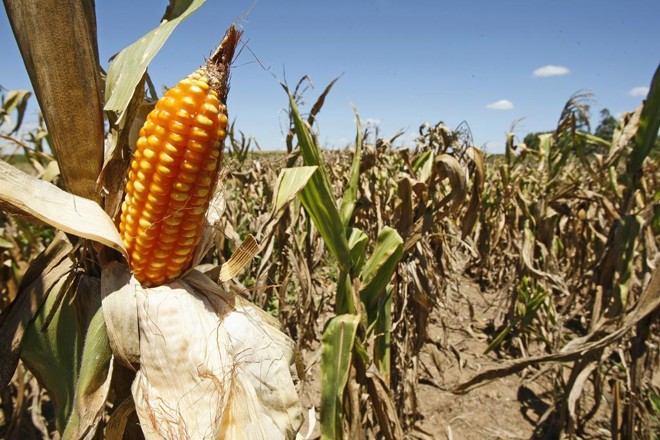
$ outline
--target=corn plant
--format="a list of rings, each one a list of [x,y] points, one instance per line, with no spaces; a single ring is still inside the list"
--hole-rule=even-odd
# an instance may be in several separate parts
[[[369,131],[363,132],[357,115],[358,126],[352,162],[345,161],[345,155],[325,154],[326,159],[338,158],[328,168],[315,137],[299,113],[295,96],[290,95],[290,111],[298,141],[297,148],[305,164],[320,166],[321,171],[300,194],[300,201],[337,265],[334,317],[325,324],[322,339],[322,383],[321,422],[323,438],[363,435],[362,431],[371,429],[387,438],[400,438],[404,430],[412,428],[415,408],[396,407],[395,401],[414,398],[414,390],[407,385],[416,381],[400,375],[418,353],[425,340],[425,322],[434,301],[430,288],[413,295],[417,299],[407,308],[410,285],[415,285],[407,275],[411,269],[416,276],[426,277],[431,270],[426,264],[432,257],[442,257],[441,242],[437,237],[442,219],[459,210],[466,199],[466,181],[464,168],[456,158],[439,147],[428,146],[424,152],[415,152],[412,162],[406,152],[393,152],[391,145],[398,135],[389,140],[377,139],[377,146],[363,145]],[[451,139],[446,148],[457,157],[465,153],[465,168],[479,154]],[[395,316],[402,330],[409,336],[395,341],[392,333]],[[360,389],[367,390],[373,413],[359,401]],[[414,196],[410,184],[413,178],[419,179]],[[365,427],[359,420],[365,417],[370,421]],[[419,299],[422,294],[427,295],[427,303]],[[402,257],[407,260],[406,266],[401,266]],[[478,197],[469,215],[478,205]],[[325,97],[331,83],[319,100]],[[338,192],[341,201],[334,201]],[[415,343],[405,342],[411,337]],[[336,182],[345,182],[345,188]],[[371,256],[365,256],[372,247]],[[477,174],[484,172],[479,166]],[[420,268],[414,265],[421,260]]]
[[[249,152],[255,147],[258,151],[260,147],[255,137],[250,136],[246,136],[243,131],[239,130],[237,135],[235,127],[236,121],[235,119],[229,127],[228,126],[227,134],[229,138],[229,143],[228,154],[242,165],[247,160]]]
[[[57,2],[4,2],[37,97],[60,170],[62,189],[0,160],[0,199],[3,209],[60,229],[48,247],[33,260],[23,276],[12,302],[0,316],[0,348],[3,354],[0,383],[4,389],[16,369],[19,357],[49,393],[55,412],[55,426],[62,438],[123,437],[157,437],[292,438],[302,418],[291,368],[294,347],[270,316],[225,287],[244,265],[244,259],[256,252],[253,239],[247,238],[232,258],[215,271],[220,276],[214,280],[198,270],[216,236],[222,205],[210,197],[217,174],[226,122],[226,80],[240,33],[232,25],[207,65],[166,94],[151,113],[142,110],[154,106],[145,100],[146,67],[176,26],[204,2],[171,2],[160,25],[114,57],[104,82],[99,69],[93,1],[64,5]],[[291,170],[283,175],[273,212],[280,210],[293,199],[301,186],[289,183]],[[181,226],[173,241],[168,234],[157,234],[166,241],[150,243],[155,223],[158,227]],[[198,222],[169,221],[192,208]],[[193,157],[196,148],[209,154],[206,159]],[[163,211],[172,213],[158,222],[155,216]],[[171,197],[153,197],[147,188]],[[175,206],[185,198],[191,205]],[[104,134],[104,119],[110,129]],[[118,216],[124,226],[116,226]]]
[[[397,296],[396,321],[401,323],[397,326],[393,374],[399,411],[407,426],[414,426],[418,405],[415,378],[420,376],[419,356],[423,346],[429,341],[427,330],[431,311],[443,302],[445,289],[462,268],[460,253],[456,250],[467,244],[463,239],[470,234],[479,211],[484,169],[481,152],[472,145],[471,135],[465,122],[453,130],[441,122],[434,125],[422,124],[414,150],[402,152],[404,169],[396,182],[397,205],[394,213],[398,218],[398,229],[405,241],[403,263],[397,271]]]
[[[391,327],[391,303],[386,288],[402,252],[402,240],[393,228],[386,227],[381,230],[369,258],[365,257],[369,238],[361,230],[349,227],[357,195],[362,145],[362,131],[357,113],[358,124],[356,144],[349,182],[338,208],[336,203],[321,152],[300,115],[293,95],[288,96],[300,153],[306,166],[315,166],[319,168],[299,195],[302,204],[338,266],[335,303],[335,316],[328,321],[323,332],[321,369],[322,373],[321,421],[323,438],[336,438],[360,431],[361,406],[357,387],[346,388],[347,383],[356,381],[367,388],[373,405],[392,409],[387,383],[382,377],[389,377],[389,331]],[[378,412],[380,430],[389,438],[401,437],[401,428],[395,412]],[[369,340],[375,338],[372,349],[368,351]],[[343,408],[351,408],[346,414]]]
[[[43,149],[47,139],[47,132],[43,124],[43,118],[39,118],[38,125],[29,129],[22,128],[22,122],[26,113],[31,93],[26,91],[5,91],[0,88],[2,106],[0,126],[0,158],[36,177],[56,184],[60,183],[57,162]],[[17,298],[20,282],[31,261],[49,245],[54,235],[53,229],[42,225],[36,225],[19,217],[7,215],[4,211],[0,211],[0,314]],[[48,437],[54,428],[48,414],[52,407],[50,400],[37,380],[23,364],[19,362],[11,381],[1,394],[4,417],[4,426],[0,428],[0,437],[9,438]]]
[[[504,274],[491,279],[498,283],[508,278],[513,288],[499,333],[488,347],[492,350],[512,336],[516,336],[526,350],[531,350],[531,335],[539,342],[528,358],[479,375],[459,388],[465,391],[485,377],[498,377],[498,373],[518,371],[521,367],[547,361],[573,361],[568,378],[560,364],[550,369],[558,386],[554,405],[543,417],[537,429],[539,435],[550,425],[570,436],[582,435],[588,423],[596,414],[605,391],[602,385],[607,375],[617,376],[611,368],[612,343],[625,337],[631,347],[618,355],[626,365],[632,363],[634,380],[626,386],[614,377],[611,398],[615,405],[610,428],[613,435],[632,438],[635,432],[647,430],[632,400],[625,402],[623,396],[640,395],[648,376],[641,359],[649,362],[649,354],[639,348],[653,329],[653,312],[659,305],[651,299],[657,280],[657,235],[652,227],[657,203],[646,189],[657,181],[658,166],[650,156],[657,141],[659,121],[659,68],[652,81],[648,98],[637,111],[623,116],[610,143],[579,128],[586,109],[583,95],[576,95],[567,102],[555,131],[540,135],[538,150],[519,145],[520,154],[516,155],[512,134],[507,141],[507,150],[494,185],[486,190],[482,223],[478,232],[484,267],[505,265]],[[581,397],[588,381],[596,392],[595,404],[587,408]],[[602,337],[613,332],[616,338]]]

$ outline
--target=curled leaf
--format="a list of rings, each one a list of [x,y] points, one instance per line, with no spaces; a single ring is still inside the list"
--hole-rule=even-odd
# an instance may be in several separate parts
[[[0,207],[5,208],[10,211],[48,224],[65,232],[101,243],[118,251],[128,260],[127,254],[116,227],[110,218],[96,202],[85,198],[68,193],[49,183],[31,176],[0,160],[0,180],[3,184],[0,188]]]

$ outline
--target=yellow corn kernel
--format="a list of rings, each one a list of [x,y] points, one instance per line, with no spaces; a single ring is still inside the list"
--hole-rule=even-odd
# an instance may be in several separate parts
[[[120,234],[129,253],[131,266],[136,278],[144,285],[151,286],[167,283],[181,274],[191,262],[193,251],[200,239],[202,220],[215,184],[227,121],[226,110],[218,97],[227,95],[213,89],[226,83],[226,79],[213,79],[218,73],[207,68],[201,68],[171,89],[160,99],[142,127],[126,185],[126,197],[122,204]]]

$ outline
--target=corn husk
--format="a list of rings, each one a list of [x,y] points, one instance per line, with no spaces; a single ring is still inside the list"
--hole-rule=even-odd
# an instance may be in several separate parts
[[[293,341],[280,331],[272,317],[240,297],[228,302],[210,289],[202,290],[183,280],[155,288],[143,288],[132,278],[130,282],[136,293],[140,339],[140,367],[132,387],[136,409],[146,439],[173,438],[210,439],[293,439],[302,422],[302,412],[294,382],[296,375],[293,362]]]

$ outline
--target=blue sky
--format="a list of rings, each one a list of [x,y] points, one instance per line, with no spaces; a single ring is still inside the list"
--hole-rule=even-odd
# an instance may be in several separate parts
[[[515,131],[521,139],[527,132],[553,129],[565,101],[575,92],[586,89],[594,93],[592,112],[595,126],[600,108],[607,108],[614,114],[635,109],[641,102],[660,59],[660,1],[556,1],[402,1],[378,0],[347,1],[292,0],[228,1],[210,0],[176,29],[149,69],[156,86],[171,86],[199,66],[221,38],[229,23],[235,19],[244,30],[244,38],[250,50],[243,50],[234,66],[229,103],[230,119],[237,118],[237,128],[256,137],[264,149],[284,149],[281,124],[287,99],[277,81],[286,78],[292,85],[305,73],[312,78],[314,87],[308,94],[309,105],[332,79],[341,75],[319,116],[320,139],[326,147],[345,147],[355,137],[354,104],[363,119],[379,124],[382,135],[391,136],[400,129],[406,130],[404,141],[413,139],[421,123],[443,121],[452,128],[465,119],[470,125],[476,144],[494,153],[502,150],[506,133],[514,120],[524,118]],[[109,57],[157,25],[167,2],[163,1],[96,1],[100,57],[105,68]],[[31,88],[3,8],[0,18],[0,84],[7,89]],[[35,99],[31,104],[32,119],[36,119],[37,108]]]

